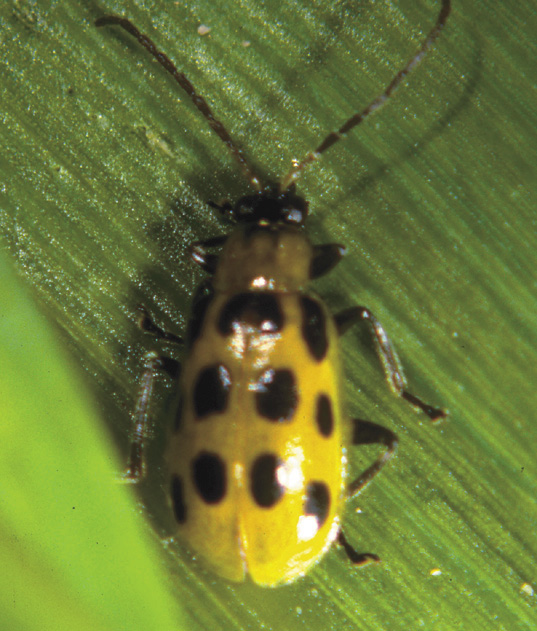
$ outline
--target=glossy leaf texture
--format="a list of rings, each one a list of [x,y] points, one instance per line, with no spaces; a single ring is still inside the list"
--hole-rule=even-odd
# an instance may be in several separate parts
[[[146,31],[189,77],[250,158],[274,179],[381,91],[416,49],[437,16],[438,3],[430,0],[312,2],[206,1],[177,3],[143,0],[83,3],[23,0],[4,4],[0,10],[1,159],[0,222],[6,254],[46,316],[12,314],[19,298],[2,298],[1,344],[3,359],[3,432],[2,552],[14,578],[2,587],[2,617],[14,629],[32,629],[46,610],[50,628],[153,628],[179,628],[178,614],[166,604],[169,588],[186,613],[189,629],[436,629],[522,630],[535,627],[537,490],[535,400],[537,332],[536,251],[537,75],[534,62],[537,16],[531,2],[457,2],[437,46],[390,102],[304,173],[298,188],[310,200],[310,233],[314,242],[341,242],[349,246],[346,259],[315,286],[335,311],[357,304],[368,306],[382,322],[398,349],[413,392],[451,412],[448,421],[434,427],[390,393],[365,333],[348,331],[343,342],[349,414],[385,425],[400,435],[399,453],[393,462],[348,510],[343,520],[348,540],[361,551],[379,554],[383,563],[360,570],[350,568],[341,550],[333,549],[305,579],[275,590],[229,584],[208,572],[182,544],[160,545],[160,560],[148,551],[173,532],[162,488],[161,461],[166,425],[158,421],[149,455],[150,476],[137,490],[111,484],[127,453],[129,423],[144,355],[156,345],[136,328],[136,304],[143,303],[166,329],[182,334],[193,289],[204,276],[188,259],[188,243],[226,231],[206,204],[244,195],[249,189],[226,150],[175,83],[124,32],[92,25],[103,12],[125,15]],[[374,447],[348,452],[352,472],[359,473],[376,455]],[[161,383],[154,416],[164,418],[173,396],[169,383]],[[141,618],[138,627],[118,622],[124,611]],[[139,572],[156,580],[146,594]],[[132,543],[140,528],[150,543]],[[132,559],[121,569],[119,561],[132,550]],[[172,626],[156,617],[156,611],[174,621]],[[164,348],[180,359],[181,349]]]

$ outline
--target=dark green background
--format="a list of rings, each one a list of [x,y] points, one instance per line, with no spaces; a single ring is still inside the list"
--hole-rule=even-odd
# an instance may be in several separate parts
[[[157,538],[170,532],[157,469],[164,432],[157,432],[153,473],[138,492],[146,507],[138,512],[150,525],[142,530],[162,552],[157,571],[187,612],[189,629],[478,629],[515,631],[536,627],[535,597],[520,591],[523,583],[536,584],[536,342],[536,54],[537,10],[533,2],[457,2],[439,44],[392,101],[307,172],[299,183],[311,206],[310,234],[315,242],[336,241],[348,244],[349,257],[316,287],[335,310],[354,304],[368,305],[381,320],[395,342],[414,392],[450,410],[450,420],[435,428],[390,394],[367,338],[357,331],[345,337],[344,354],[350,413],[384,424],[401,436],[398,457],[382,475],[349,510],[344,521],[348,537],[359,549],[379,553],[384,563],[359,571],[349,568],[341,551],[332,550],[309,576],[289,587],[266,591],[249,584],[232,586],[205,571],[180,543],[162,549]],[[33,2],[4,2],[0,11],[1,158],[0,224],[8,257],[53,325],[58,345],[64,345],[98,408],[104,434],[119,454],[110,467],[120,469],[128,446],[129,419],[144,353],[154,346],[135,326],[135,304],[142,301],[166,327],[181,333],[194,285],[204,277],[189,261],[187,244],[222,231],[205,202],[241,196],[248,188],[222,144],[165,73],[122,31],[93,28],[94,19],[109,11],[131,17],[184,70],[249,156],[271,176],[277,178],[327,133],[375,96],[414,52],[439,11],[434,1],[274,2],[247,1]],[[16,347],[13,326],[0,319],[7,357],[25,353],[37,373],[51,370],[53,358]],[[33,628],[19,592],[1,601],[13,628]],[[1,508],[3,523],[16,538],[14,523],[39,548],[48,530],[25,528],[23,511],[10,521],[7,501]],[[157,629],[167,629],[150,589],[136,600]],[[117,596],[100,587],[100,573],[85,578],[95,592],[108,592],[102,618]],[[57,567],[80,564],[84,546],[74,556],[63,552],[59,542]],[[373,449],[349,454],[355,472],[376,454]],[[15,483],[32,490],[31,467],[21,467]],[[124,569],[143,589],[138,563]],[[54,496],[58,488],[46,483],[46,466],[40,470],[40,484]],[[17,426],[21,449],[35,438]],[[23,341],[39,338],[31,323],[21,333]],[[49,612],[50,628],[61,629],[63,623]],[[45,597],[34,615],[42,626]],[[158,399],[164,407],[170,391],[163,387]],[[212,28],[203,38],[196,31],[201,23]],[[64,444],[58,459],[74,453]],[[65,421],[76,431],[78,415]]]

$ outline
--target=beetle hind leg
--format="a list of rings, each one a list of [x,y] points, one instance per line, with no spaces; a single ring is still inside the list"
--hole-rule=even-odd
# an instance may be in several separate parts
[[[130,449],[126,469],[121,479],[123,482],[136,483],[142,480],[145,476],[146,465],[145,460],[145,446],[148,439],[151,435],[151,426],[150,407],[156,381],[162,373],[175,380],[179,377],[181,365],[177,360],[154,352],[150,352],[145,355],[144,368],[140,381],[140,390],[132,416],[132,432]],[[142,305],[137,305],[138,315],[138,325],[142,330],[155,336],[157,340],[162,340],[176,344],[183,344],[183,339],[175,334],[164,330],[159,325],[155,323],[147,309]]]
[[[146,355],[145,368],[141,378],[140,392],[132,416],[133,428],[132,437],[126,471],[123,475],[122,482],[137,483],[145,477],[146,470],[145,457],[145,447],[147,440],[151,435],[151,426],[150,407],[156,380],[163,373],[174,379],[178,378],[180,371],[180,363],[174,359],[151,352]]]
[[[351,563],[357,567],[362,567],[371,563],[380,562],[380,558],[375,554],[369,553],[359,553],[349,544],[342,530],[340,528],[336,541],[344,550]]]
[[[375,423],[360,419],[352,419],[353,426],[352,441],[352,445],[382,444],[386,449],[362,474],[348,485],[348,498],[352,498],[362,491],[369,483],[380,471],[394,455],[397,447],[397,437],[395,433]]]
[[[348,485],[347,491],[348,499],[357,495],[379,472],[383,467],[394,455],[397,445],[397,436],[391,431],[372,422],[359,419],[353,419],[352,445],[358,445],[373,444],[378,443],[384,445],[386,449],[362,474]],[[337,543],[342,546],[349,560],[356,566],[361,567],[373,562],[379,562],[380,558],[376,554],[368,553],[359,553],[350,545],[340,528],[337,538]]]

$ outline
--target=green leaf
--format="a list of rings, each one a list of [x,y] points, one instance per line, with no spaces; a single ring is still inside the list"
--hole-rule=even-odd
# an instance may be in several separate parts
[[[343,339],[349,413],[386,425],[400,436],[399,456],[358,501],[350,505],[344,521],[347,537],[359,550],[379,553],[384,563],[359,571],[349,567],[340,549],[331,551],[309,576],[288,587],[265,591],[248,583],[233,586],[209,573],[179,542],[160,550],[164,563],[156,559],[150,545],[134,543],[131,537],[171,535],[160,470],[165,430],[159,423],[151,450],[149,480],[133,492],[144,503],[145,528],[136,525],[130,490],[112,484],[128,449],[129,413],[134,404],[143,355],[153,346],[135,327],[135,305],[141,301],[167,329],[182,332],[193,288],[204,276],[188,261],[188,243],[224,231],[205,202],[236,198],[249,190],[227,151],[176,84],[128,35],[112,27],[96,29],[92,22],[105,12],[128,16],[162,48],[187,75],[250,158],[274,179],[381,91],[417,48],[439,11],[438,1],[232,2],[219,0],[178,3],[155,1],[88,3],[21,0],[0,7],[2,97],[0,219],[6,250],[55,328],[43,351],[30,346],[41,342],[41,316],[4,318],[1,346],[5,379],[2,467],[4,492],[0,514],[3,542],[2,618],[13,628],[52,628],[177,629],[157,616],[171,616],[165,593],[150,579],[168,584],[188,615],[188,629],[479,629],[523,630],[535,627],[537,489],[535,401],[537,333],[535,167],[537,161],[535,51],[536,16],[532,2],[456,3],[438,44],[389,104],[304,173],[298,188],[310,200],[312,241],[346,243],[349,257],[315,286],[335,311],[356,303],[369,306],[385,326],[401,355],[413,393],[451,410],[447,422],[433,427],[390,394],[366,336],[351,332]],[[91,397],[85,395],[69,364],[60,371],[52,345],[67,344]],[[361,471],[376,454],[369,449],[349,454],[353,472]],[[163,385],[154,411],[167,406],[172,393]],[[84,411],[73,411],[70,397],[78,395]],[[91,417],[90,399],[97,402],[100,420]],[[212,30],[202,37],[197,30],[202,23]],[[2,307],[15,308],[2,293]]]
[[[0,477],[2,481],[0,512],[0,608],[3,627],[7,629],[160,629],[173,627],[175,607],[158,570],[157,551],[147,529],[137,515],[135,497],[114,480],[118,460],[109,443],[110,439],[86,394],[77,363],[58,348],[58,341],[42,314],[38,312],[3,257],[0,266],[0,284],[2,288],[0,364],[2,368],[1,399]]]

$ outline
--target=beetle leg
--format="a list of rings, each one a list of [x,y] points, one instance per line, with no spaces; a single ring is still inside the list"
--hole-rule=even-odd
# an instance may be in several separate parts
[[[397,447],[397,436],[391,431],[375,423],[360,419],[352,419],[353,426],[352,441],[352,445],[381,444],[387,448],[359,477],[348,485],[348,497],[351,498],[357,495],[373,478],[393,456]]]
[[[222,218],[234,223],[232,219],[233,213],[233,205],[229,201],[225,201],[220,204],[210,201],[208,201],[207,204],[218,212]]]
[[[385,446],[386,450],[355,480],[350,483],[347,489],[348,499],[357,495],[373,478],[394,455],[397,445],[397,436],[389,430],[372,422],[359,419],[352,419],[353,424],[352,445],[359,445],[379,443]],[[380,562],[379,556],[371,553],[358,553],[347,541],[341,528],[337,537],[337,541],[344,549],[349,559],[354,565],[362,566],[372,562]]]
[[[143,331],[153,334],[158,340],[165,340],[173,343],[180,344],[184,342],[183,338],[173,333],[166,331],[155,323],[147,309],[141,304],[137,304],[137,311],[139,312],[138,325]]]
[[[379,562],[380,558],[376,554],[368,553],[358,553],[348,542],[342,530],[340,529],[336,540],[338,544],[342,546],[346,553],[349,560],[357,567],[363,567],[363,566],[373,562]]]
[[[388,382],[393,391],[414,406],[422,410],[433,422],[438,421],[447,416],[447,411],[432,406],[426,403],[406,389],[407,384],[400,361],[382,325],[369,309],[358,305],[345,310],[334,316],[339,333],[343,334],[355,323],[364,321],[368,323],[371,332]]]
[[[196,263],[205,271],[212,275],[215,273],[218,260],[218,255],[208,253],[207,248],[222,246],[227,239],[227,235],[222,235],[208,239],[195,242],[190,245],[190,253],[193,260]]]
[[[313,279],[317,278],[329,272],[340,262],[346,251],[343,245],[335,243],[328,244],[322,244],[313,246],[313,257],[311,263],[310,274],[310,278]]]
[[[145,460],[144,456],[145,444],[151,433],[150,410],[150,405],[156,380],[160,374],[164,373],[176,380],[180,373],[180,363],[173,359],[151,352],[146,355],[144,371],[142,375],[139,395],[132,415],[133,429],[132,438],[126,471],[122,479],[126,482],[137,483],[145,477]]]

